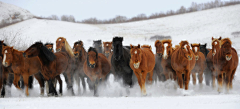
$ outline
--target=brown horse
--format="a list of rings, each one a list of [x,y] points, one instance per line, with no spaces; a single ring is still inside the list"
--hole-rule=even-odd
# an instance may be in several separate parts
[[[79,93],[80,95],[80,78],[82,83],[83,89],[83,95],[86,91],[86,86],[84,78],[86,77],[87,78],[86,74],[85,74],[83,69],[84,63],[87,59],[87,53],[85,49],[84,48],[83,43],[82,41],[78,41],[74,43],[73,49],[75,57],[74,72],[75,72],[74,76],[77,83]],[[93,85],[92,87],[89,81],[89,78],[87,79],[89,84],[88,84],[91,91],[93,89]]]
[[[32,45],[25,51],[23,55],[27,58],[31,58],[38,57],[40,60],[42,70],[42,74],[46,80],[48,80],[49,85],[50,89],[50,93],[56,96],[58,95],[55,88],[54,87],[52,81],[54,78],[62,73],[66,72],[69,81],[67,82],[71,82],[71,75],[69,75],[72,68],[71,67],[71,61],[68,54],[64,52],[61,52],[53,53],[46,48],[41,42],[36,42],[36,43]],[[60,83],[60,88],[59,93],[62,94],[62,81],[60,77],[59,85]]]
[[[146,91],[145,84],[147,73],[149,73],[149,77],[148,79],[151,83],[152,81],[153,72],[155,65],[155,60],[154,55],[150,48],[145,46],[142,46],[141,49],[139,43],[138,46],[134,46],[130,45],[131,49],[130,50],[131,56],[130,63],[129,63],[131,68],[136,76],[138,80],[139,86],[140,86],[142,95],[146,96]]]
[[[25,59],[22,54],[24,53],[22,52],[17,50],[12,47],[4,46],[2,52],[3,56],[3,60],[2,63],[4,67],[8,67],[11,66],[11,68],[14,74],[14,80],[13,82],[16,87],[17,88],[21,90],[19,86],[18,85],[18,81],[20,80],[20,76],[22,76],[24,81],[24,85],[26,86],[26,93],[27,97],[29,95],[28,88],[29,76],[34,75],[35,77],[38,81],[41,88],[41,95],[45,94],[44,93],[44,83],[43,79],[39,74],[40,71],[41,73],[41,65],[39,60],[37,57],[29,59]]]
[[[219,87],[218,86],[218,91],[221,92],[223,81],[223,79],[226,83],[227,87],[226,87],[228,92],[229,90],[229,86],[232,90],[232,81],[238,65],[238,58],[237,51],[232,47],[232,43],[230,39],[229,38],[225,38],[221,40],[220,45],[221,46],[219,50],[219,52],[218,50],[213,58],[214,65],[213,63],[214,70],[213,75],[218,77],[217,78]]]
[[[195,58],[195,56],[191,49],[190,48],[188,41],[181,41],[180,44],[180,48],[174,51],[171,58],[171,63],[172,67],[176,72],[176,74],[178,79],[178,83],[181,89],[182,87],[183,89],[183,82],[182,78],[183,80],[182,74],[184,74],[184,78],[185,90],[188,90],[188,86],[190,78],[190,74],[195,65],[195,61],[196,63],[194,56]],[[174,80],[176,80],[176,76],[174,75],[173,74]]]
[[[87,56],[87,60],[84,63],[84,72],[90,79],[93,84],[94,82],[94,96],[98,96],[97,88],[100,81],[105,80],[106,76],[110,71],[110,64],[107,59],[102,53],[98,53],[96,49],[91,47],[88,50]]]
[[[73,69],[74,70],[75,59],[73,50],[72,49],[66,39],[67,38],[61,37],[59,37],[56,41],[56,51],[58,52],[62,51],[60,52],[65,52],[68,56],[69,64],[68,66],[70,70],[71,68],[70,72],[64,72],[63,74],[65,78],[65,80],[67,84],[67,88],[72,91],[72,95],[74,95],[73,88],[72,89],[73,79],[72,80],[74,73]],[[68,77],[69,76],[71,77]]]
[[[163,40],[161,41],[163,45],[162,47],[164,48],[161,50],[165,51],[163,53],[162,62],[161,60],[161,65],[163,69],[163,73],[165,76],[166,80],[170,78],[173,79],[173,74],[175,74],[175,72],[172,67],[171,64],[171,56],[173,52],[172,44],[172,40],[168,39],[167,40]]]
[[[201,88],[202,84],[203,78],[203,73],[206,67],[206,60],[204,55],[201,51],[200,53],[200,44],[191,44],[192,49],[194,53],[196,62],[195,66],[191,73],[192,75],[193,80],[193,84],[196,85],[196,73],[198,73],[198,77],[200,85]]]
[[[217,55],[215,55],[220,49],[220,45],[221,47],[220,42],[222,38],[221,37],[217,39],[218,38],[213,38],[212,36],[212,51],[211,49],[207,55],[206,59],[207,65],[207,70],[208,68],[207,72],[208,70],[207,74],[211,74],[212,76],[212,87],[215,88],[215,78],[216,78],[213,73],[214,69],[213,65],[217,62],[212,61],[214,60],[212,59]]]
[[[163,69],[161,65],[163,51],[162,48],[163,50],[163,45],[161,41],[160,40],[156,40],[155,43],[156,50],[155,59],[155,65],[153,73],[153,79],[156,83],[157,79],[157,77],[160,81],[164,81],[165,79],[165,77],[163,73]]]
[[[112,42],[103,42],[103,46],[104,48],[103,52],[104,54],[107,58],[110,64],[111,62],[111,59],[113,54],[112,49]],[[109,74],[113,74],[115,79],[116,79],[116,75],[114,71],[116,71],[113,69],[115,68],[111,66],[111,64],[110,65],[111,69]]]

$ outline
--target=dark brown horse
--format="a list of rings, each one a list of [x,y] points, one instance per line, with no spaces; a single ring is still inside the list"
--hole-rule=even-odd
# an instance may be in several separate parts
[[[192,75],[193,80],[193,84],[196,85],[196,73],[198,73],[198,78],[200,85],[200,87],[202,87],[203,75],[203,73],[206,67],[207,67],[206,62],[206,60],[204,55],[201,51],[200,53],[200,44],[191,44],[191,46],[195,56],[196,62],[195,66],[191,73]]]
[[[180,48],[179,48],[173,52],[171,59],[171,63],[172,67],[176,72],[177,77],[179,86],[181,87],[179,88],[183,88],[183,82],[182,78],[183,79],[182,75],[184,74],[184,78],[185,90],[188,90],[188,86],[190,78],[190,74],[195,65],[196,62],[194,56],[195,58],[195,56],[191,49],[190,48],[188,41],[181,41],[180,44]],[[173,74],[174,80],[176,80],[176,76],[174,75]]]
[[[208,75],[210,73],[212,76],[212,87],[215,88],[215,78],[216,78],[213,74],[214,69],[213,64],[217,63],[213,61],[213,58],[217,55],[215,55],[220,49],[221,44],[220,46],[221,37],[217,39],[218,38],[213,38],[212,36],[212,51],[211,49],[206,58],[208,73],[207,71]]]
[[[94,82],[94,96],[98,96],[97,88],[100,81],[105,80],[106,76],[110,71],[110,64],[107,59],[102,53],[98,53],[95,48],[90,47],[87,54],[87,59],[84,63],[84,72],[90,79],[93,84]]]
[[[162,50],[164,51],[163,53],[162,62],[161,60],[161,65],[163,69],[163,73],[165,76],[166,80],[170,78],[173,79],[173,73],[175,76],[175,71],[173,69],[171,65],[171,58],[173,51],[172,44],[172,40],[168,39],[167,40],[163,40],[161,41],[163,45],[162,48],[163,46]]]
[[[71,69],[72,69],[70,65],[71,63],[70,59],[67,53],[63,52],[59,52],[55,53],[54,54],[50,51],[40,42],[36,42],[36,43],[32,45],[25,51],[23,55],[28,58],[31,58],[38,57],[40,60],[42,70],[42,74],[46,80],[48,80],[50,91],[50,93],[55,95],[56,96],[58,95],[55,88],[54,87],[52,81],[54,78],[62,73],[67,72],[65,73],[70,74]],[[59,85],[60,83],[60,88],[59,92],[61,95],[62,91],[62,81],[60,78]],[[71,80],[71,75],[67,75],[68,79]]]
[[[40,71],[41,73],[41,65],[39,60],[37,57],[29,59],[25,59],[22,54],[24,53],[22,52],[17,50],[12,47],[4,46],[2,52],[3,56],[3,60],[2,63],[4,67],[8,67],[11,66],[11,68],[14,74],[14,80],[13,82],[16,87],[16,88],[20,89],[19,85],[18,84],[19,79],[20,81],[20,76],[22,76],[24,81],[24,85],[27,86],[26,89],[26,93],[27,97],[29,95],[28,90],[28,88],[29,76],[34,75],[35,77],[38,81],[40,85],[41,89],[41,95],[45,94],[44,93],[44,82],[42,78],[39,74]]]
[[[155,60],[154,55],[150,48],[152,47],[148,46],[142,46],[140,49],[140,44],[137,45],[139,46],[134,46],[130,45],[131,49],[130,50],[131,56],[130,63],[129,63],[131,68],[136,76],[138,80],[138,83],[141,89],[141,94],[145,96],[147,95],[145,86],[146,78],[146,77],[149,72],[149,77],[148,79],[151,84],[152,80],[153,72],[155,65]]]
[[[229,38],[225,38],[221,40],[219,52],[218,50],[213,58],[214,63],[213,64],[214,69],[213,74],[213,75],[217,77],[218,83],[218,91],[221,92],[223,81],[225,81],[227,86],[227,91],[229,90],[229,86],[232,90],[232,81],[238,65],[238,58],[237,51],[232,47],[232,43],[230,39]]]
[[[163,50],[163,45],[161,41],[160,40],[156,40],[155,43],[156,50],[155,59],[155,65],[153,75],[153,79],[156,83],[157,79],[157,78],[161,81],[165,81],[165,75],[163,73],[163,69],[161,65]]]

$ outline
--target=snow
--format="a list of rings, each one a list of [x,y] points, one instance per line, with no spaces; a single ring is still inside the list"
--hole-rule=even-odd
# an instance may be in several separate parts
[[[104,41],[111,41],[113,36],[124,36],[123,44],[127,45],[131,44],[135,45],[139,44],[151,44],[154,54],[155,52],[154,42],[149,40],[150,36],[159,35],[171,35],[173,42],[173,46],[183,40],[187,40],[191,43],[207,43],[209,48],[211,47],[211,37],[230,37],[233,42],[233,46],[240,52],[240,43],[239,45],[240,38],[231,36],[232,32],[240,31],[240,5],[233,5],[235,6],[230,6],[186,14],[179,15],[162,18],[143,21],[129,23],[100,25],[95,25],[47,20],[32,19],[25,21],[0,29],[0,32],[21,32],[20,36],[24,41],[30,45],[36,41],[48,42],[49,41],[55,43],[58,37],[65,37],[72,47],[75,41],[82,40],[84,44],[85,50],[92,46],[92,41],[100,39]],[[40,97],[40,91],[38,83],[34,81],[34,89],[29,91],[30,96],[26,98],[24,91],[17,90],[14,86],[7,89],[11,91],[11,95],[7,94],[5,98],[0,98],[0,108],[48,108],[57,108],[61,109],[68,108],[122,108],[192,108],[214,108],[223,109],[230,108],[232,109],[240,107],[240,70],[238,68],[233,81],[233,88],[228,94],[225,90],[219,94],[216,89],[212,89],[212,86],[206,86],[204,82],[201,89],[198,83],[195,87],[190,80],[189,90],[178,89],[174,89],[175,82],[171,81],[153,83],[153,85],[147,85],[146,88],[148,96],[144,97],[141,96],[140,88],[138,84],[134,85],[134,87],[129,89],[130,94],[126,94],[126,89],[119,83],[114,81],[114,77],[111,75],[108,81],[108,85],[105,87],[101,86],[100,88],[99,97],[93,97],[93,92],[89,91],[88,86],[86,93],[82,95],[78,93],[76,84],[74,86],[74,90],[77,95],[75,96],[70,96],[67,91],[65,82],[63,82],[63,96],[59,97],[47,97],[45,93],[45,97]],[[60,77],[64,80],[63,75]],[[57,84],[57,91],[59,87]]]

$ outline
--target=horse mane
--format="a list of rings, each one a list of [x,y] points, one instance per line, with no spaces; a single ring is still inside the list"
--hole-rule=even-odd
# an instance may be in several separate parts
[[[77,41],[73,44],[76,45],[74,44],[78,44],[82,46],[83,46],[83,43],[80,39],[79,41]]]
[[[171,45],[172,40],[170,39],[165,39],[160,42],[165,43],[170,43]]]
[[[121,41],[122,42],[123,41],[123,37],[119,37],[117,36],[113,38],[112,42]]]
[[[181,47],[179,45],[175,45],[175,47],[173,47],[173,50],[175,50]]]
[[[53,45],[53,43],[49,42],[48,42],[44,44],[44,46],[49,45]]]
[[[225,38],[220,41],[221,43],[220,44],[221,46],[226,43],[230,43],[231,46],[232,44],[232,43],[230,39],[229,38]]]
[[[41,51],[42,51],[44,55],[47,59],[47,60],[52,61],[56,58],[56,57],[53,52],[49,51],[47,47],[45,46],[39,46]],[[31,47],[34,46],[42,45],[44,44],[40,41],[36,42],[34,42],[36,43],[31,46]]]
[[[199,46],[200,48],[200,44],[194,43],[190,45],[195,46]]]
[[[70,46],[66,39],[67,38],[62,37],[60,37],[56,40],[63,39],[65,42],[65,46],[66,52],[71,56],[69,57],[74,58],[74,54],[71,47]]]
[[[178,44],[180,44],[180,48],[181,47],[186,44],[189,44],[188,41],[182,41]]]
[[[156,44],[161,43],[163,43],[159,40],[156,40],[155,42],[155,46],[156,48]]]
[[[148,49],[152,50],[152,47],[149,45],[142,45],[141,48],[150,48]]]

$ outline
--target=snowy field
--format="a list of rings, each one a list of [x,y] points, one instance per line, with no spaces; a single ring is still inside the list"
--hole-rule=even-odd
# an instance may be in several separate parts
[[[183,40],[187,40],[191,43],[208,43],[208,47],[210,48],[211,38],[212,36],[217,37],[221,36],[224,37],[230,37],[233,42],[233,46],[240,52],[240,38],[233,37],[230,33],[240,31],[240,5],[236,5],[234,6],[224,7],[192,13],[179,15],[157,19],[129,23],[102,25],[97,25],[81,24],[57,21],[32,19],[0,29],[0,33],[8,33],[21,32],[20,36],[24,41],[30,45],[36,41],[49,42],[55,42],[57,38],[61,36],[66,38],[70,45],[73,46],[73,43],[78,40],[83,40],[86,51],[92,45],[92,41],[100,39],[104,41],[111,41],[113,36],[123,36],[124,38],[123,45],[135,44],[150,44],[155,52],[154,42],[149,40],[150,36],[159,35],[168,35],[172,36],[173,42],[173,46]],[[115,108],[120,109],[130,108],[128,109],[137,108],[174,108],[196,109],[200,108],[235,109],[240,109],[240,69],[238,68],[233,81],[233,89],[228,93],[224,92],[219,94],[216,89],[212,89],[212,87],[204,84],[202,89],[200,89],[199,85],[194,86],[190,80],[189,90],[186,91],[181,89],[174,90],[174,82],[170,80],[163,82],[159,82],[146,86],[148,96],[144,97],[141,97],[140,87],[137,83],[133,88],[130,89],[130,95],[126,94],[126,90],[121,85],[121,83],[114,82],[113,75],[109,78],[107,87],[100,87],[99,97],[93,97],[93,92],[89,91],[88,86],[85,94],[78,93],[76,85],[74,85],[74,90],[77,95],[75,96],[70,96],[67,92],[66,85],[63,81],[63,96],[59,97],[47,97],[46,94],[42,97],[40,97],[40,90],[37,81],[34,81],[34,89],[30,90],[30,96],[26,97],[24,92],[18,90],[13,86],[7,90],[11,90],[11,94],[7,94],[5,98],[0,98],[0,109],[4,109],[17,108],[21,109],[56,108],[62,109],[71,108],[102,108],[111,109]]]

